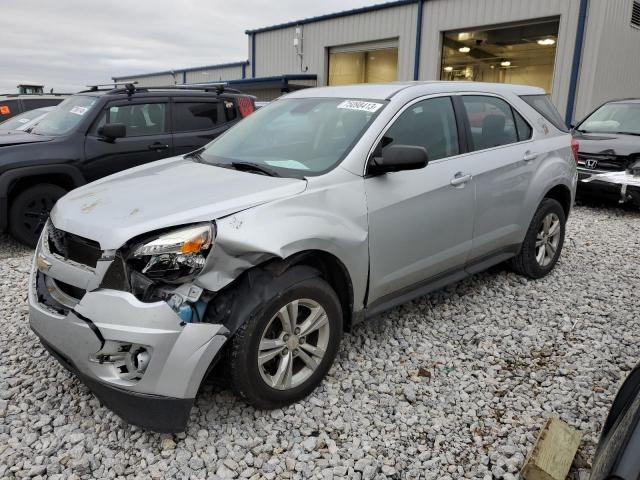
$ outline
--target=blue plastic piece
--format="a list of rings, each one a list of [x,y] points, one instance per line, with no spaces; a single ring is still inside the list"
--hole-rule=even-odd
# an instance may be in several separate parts
[[[177,313],[181,320],[186,323],[191,323],[193,314],[191,306],[187,304],[182,304],[179,308]]]

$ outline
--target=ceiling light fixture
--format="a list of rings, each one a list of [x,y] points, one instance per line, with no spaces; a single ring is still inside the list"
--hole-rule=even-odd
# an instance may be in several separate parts
[[[471,47],[464,46],[459,48],[459,52],[464,53],[469,53],[471,49],[469,48]]]
[[[539,45],[546,46],[550,46],[555,44],[556,42],[556,40],[552,38],[544,38],[546,39],[541,39],[537,40],[537,42]]]
[[[446,66],[445,68],[444,66],[444,71],[449,72],[453,71],[453,67],[451,66]]]
[[[506,67],[510,66],[511,64],[512,63],[508,60],[505,60],[500,63],[501,66]]]

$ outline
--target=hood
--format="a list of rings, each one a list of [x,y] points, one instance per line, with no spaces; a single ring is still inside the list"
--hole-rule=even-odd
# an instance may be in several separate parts
[[[53,140],[54,137],[48,136],[31,134],[23,131],[13,130],[0,130],[0,147],[6,146],[35,143],[45,142]]]
[[[640,136],[630,135],[597,133],[581,133],[574,130],[574,138],[578,140],[580,153],[601,154],[605,155],[628,156],[636,154],[640,154]]]
[[[306,187],[306,180],[272,177],[199,163],[178,156],[119,173],[76,189],[59,200],[52,211],[51,219],[56,228],[99,242],[103,249],[116,249],[133,237],[167,227],[212,220],[261,204],[303,192]]]

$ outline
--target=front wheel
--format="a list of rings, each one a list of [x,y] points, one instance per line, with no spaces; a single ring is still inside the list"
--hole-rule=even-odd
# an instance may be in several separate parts
[[[39,184],[24,190],[16,196],[11,205],[9,215],[9,226],[10,232],[14,238],[28,246],[35,247],[39,238],[41,232],[49,216],[50,212],[57,200],[67,193],[65,189],[59,186],[51,184]]]
[[[268,409],[279,408],[306,397],[322,380],[331,366],[337,353],[342,333],[342,310],[337,296],[331,287],[321,278],[311,278],[290,286],[271,299],[239,329],[232,342],[230,364],[231,381],[234,391],[247,402],[258,408]]]
[[[512,259],[512,267],[516,273],[536,279],[546,276],[553,269],[559,258],[564,242],[566,218],[564,210],[559,202],[553,199],[545,198],[540,204],[532,220],[518,255]]]

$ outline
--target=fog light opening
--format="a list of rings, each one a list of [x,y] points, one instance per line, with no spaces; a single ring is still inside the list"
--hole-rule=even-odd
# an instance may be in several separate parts
[[[137,372],[141,374],[145,372],[149,362],[150,358],[149,352],[145,348],[141,348],[134,352],[132,356],[133,364],[135,367]]]

